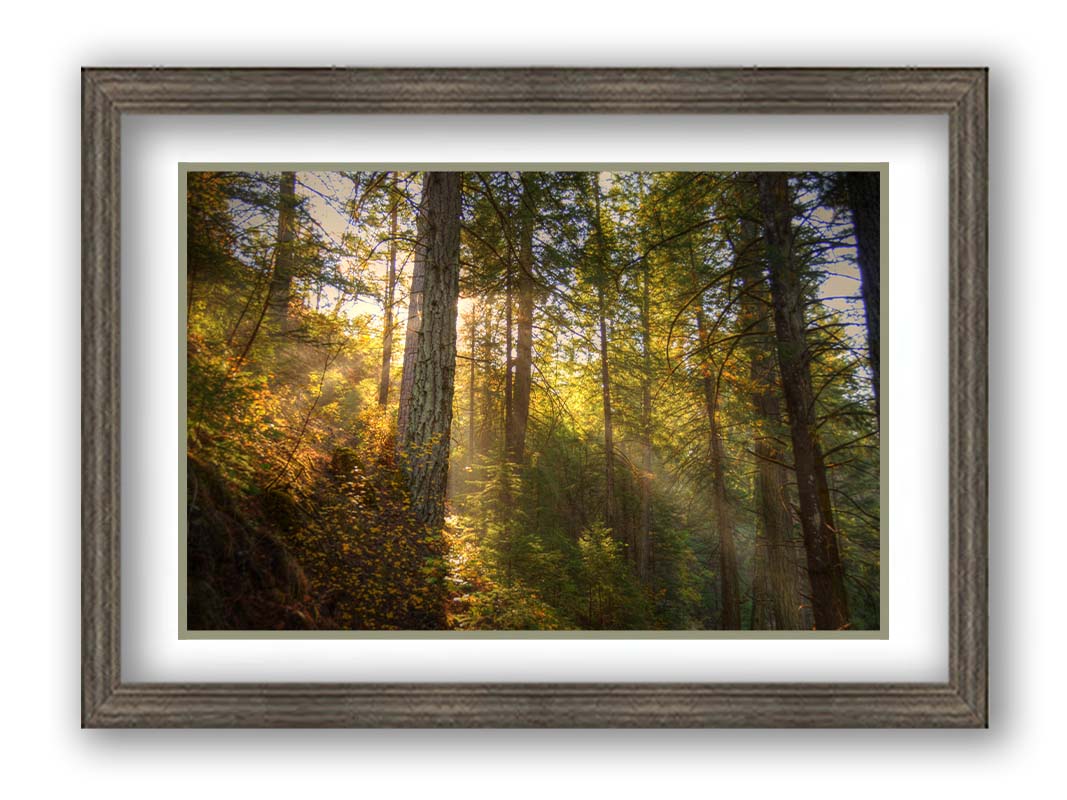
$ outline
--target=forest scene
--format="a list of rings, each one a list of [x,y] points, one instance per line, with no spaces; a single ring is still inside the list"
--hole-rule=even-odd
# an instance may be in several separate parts
[[[881,629],[880,448],[880,172],[295,170],[185,171],[186,623],[188,630],[322,631],[875,631]]]

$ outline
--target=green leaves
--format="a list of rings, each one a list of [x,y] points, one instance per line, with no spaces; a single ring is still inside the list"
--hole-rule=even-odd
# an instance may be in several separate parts
[[[555,630],[708,628],[722,624],[721,495],[728,496],[744,625],[758,623],[767,590],[761,497],[776,496],[786,543],[797,544],[795,464],[780,372],[801,358],[810,367],[817,432],[825,452],[854,628],[876,626],[879,606],[879,444],[858,299],[848,297],[855,248],[846,215],[833,213],[825,174],[795,173],[792,226],[800,336],[778,345],[767,283],[767,245],[752,172],[465,172],[461,207],[460,288],[456,373],[433,396],[454,395],[452,421],[420,436],[401,461],[396,451],[397,380],[402,358],[422,177],[421,172],[296,172],[292,238],[279,244],[279,173],[190,173],[188,178],[187,417],[189,453],[217,471],[247,525],[276,540],[307,578],[308,607],[259,594],[244,600],[293,624],[302,612],[318,625],[357,629]],[[418,525],[403,467],[450,456],[444,531]],[[279,253],[290,261],[292,297],[281,322],[266,312]],[[756,488],[769,454],[777,469],[774,494]],[[385,305],[391,307],[391,354],[385,358]],[[388,406],[378,407],[382,371],[389,383]],[[802,591],[808,576],[801,556],[793,568]],[[222,602],[217,587],[207,586],[210,603]],[[395,281],[387,270],[395,244]]]

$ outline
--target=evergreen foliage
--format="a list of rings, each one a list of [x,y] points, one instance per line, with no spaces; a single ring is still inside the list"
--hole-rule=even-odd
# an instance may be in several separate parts
[[[693,172],[467,172],[461,176],[462,205],[423,202],[427,173],[350,172],[263,173],[190,172],[186,186],[189,625],[195,629],[663,630],[813,628],[820,582],[811,583],[810,534],[802,523],[794,456],[795,428],[779,364],[802,358],[810,373],[812,433],[822,462],[849,614],[842,627],[876,630],[880,623],[880,456],[876,382],[863,299],[878,286],[862,288],[853,219],[864,219],[869,262],[871,212],[849,207],[845,173],[797,173],[786,176],[788,261],[780,260],[757,174]],[[439,308],[433,290],[454,279],[439,238],[450,224],[460,231],[458,313]],[[435,382],[432,425],[402,388],[402,363],[411,356]],[[790,269],[801,338],[783,338],[774,269]],[[409,308],[446,334],[405,333]],[[412,304],[412,272],[421,258],[429,294]],[[402,404],[417,417],[398,447],[397,415]],[[439,466],[447,470],[447,487],[413,474]],[[290,282],[279,307],[279,254]]]

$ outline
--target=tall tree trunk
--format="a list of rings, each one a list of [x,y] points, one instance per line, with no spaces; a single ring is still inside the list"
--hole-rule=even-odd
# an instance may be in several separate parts
[[[519,245],[519,270],[516,278],[517,302],[515,370],[511,401],[512,406],[507,433],[509,459],[515,463],[522,463],[525,455],[525,440],[531,400],[534,291],[533,237],[537,198],[532,178],[523,178],[523,190],[519,211],[520,218]]]
[[[745,288],[741,311],[742,322],[749,337],[750,373],[755,424],[753,451],[756,457],[755,497],[759,524],[757,548],[762,580],[757,584],[768,600],[762,616],[769,616],[775,630],[795,630],[801,627],[800,611],[801,601],[789,503],[786,488],[790,477],[778,435],[783,423],[780,404],[781,386],[773,353],[773,340],[769,318],[771,300],[757,249],[758,235],[754,222],[742,222],[742,238],[737,247],[737,258]]]
[[[467,471],[469,475],[472,473],[477,453],[476,420],[477,349],[476,351],[478,322],[477,315],[477,306],[472,306],[470,313],[468,331],[469,354],[468,397],[468,413]]]
[[[739,577],[734,529],[734,509],[725,478],[725,458],[724,445],[718,415],[718,388],[708,353],[704,361],[702,383],[709,426],[709,444],[712,472],[712,484],[717,534],[719,542],[719,565],[722,608],[721,613],[721,626],[723,630],[741,630],[741,619]],[[704,311],[702,305],[697,312],[698,333],[703,346],[707,346],[707,335]]]
[[[652,389],[650,279],[649,259],[645,259],[642,276],[641,329],[642,364],[641,389],[642,401],[641,422],[642,472],[639,483],[639,525],[636,538],[636,564],[638,577],[644,582],[648,581],[651,541],[652,440]]]
[[[409,293],[407,320],[398,409],[397,430],[397,440],[399,448],[404,446],[410,415],[414,383],[415,366],[423,313],[426,265],[428,254],[417,228],[417,241],[414,253],[412,276]],[[426,200],[426,185],[422,187],[423,196],[420,204],[418,225],[424,225],[423,217]],[[425,182],[432,173],[424,173]]]
[[[604,431],[605,465],[605,515],[606,525],[613,528],[615,517],[614,462],[613,426],[610,381],[610,371],[608,359],[608,340],[604,291],[602,287],[598,289],[598,321]]]
[[[509,257],[506,267],[507,271],[505,277],[505,362],[504,413],[504,454],[507,461],[510,431],[512,427],[513,401],[513,347],[514,343],[513,334],[513,313],[514,301],[512,267],[509,253]]]
[[[497,295],[491,295],[486,301],[484,307],[484,325],[482,343],[482,356],[485,365],[482,382],[482,401],[483,417],[479,431],[477,446],[479,453],[486,454],[495,451],[494,435],[499,417],[496,411],[496,404],[499,399],[499,392],[494,385],[493,377],[498,337],[498,326],[493,312],[497,305]]]
[[[807,343],[804,310],[805,301],[803,284],[793,248],[793,205],[787,175],[783,173],[761,173],[758,177],[759,194],[763,213],[775,324],[779,368],[789,416],[798,489],[799,511],[813,596],[812,601],[816,628],[834,630],[848,627],[849,616],[843,569],[824,462],[816,428],[815,403],[810,371],[811,354]]]
[[[279,210],[274,267],[269,288],[268,306],[277,328],[283,331],[287,329],[292,292],[292,283],[295,271],[296,210],[297,200],[295,192],[296,172],[282,172],[280,178]]]
[[[433,528],[440,528],[444,519],[456,359],[456,339],[459,272],[461,172],[427,172],[424,178],[418,222],[417,241],[424,265],[421,324],[416,337],[409,413],[404,430],[403,449],[409,477],[413,512],[421,522]]]
[[[397,184],[397,175],[394,171],[392,176],[390,222],[390,241],[388,259],[388,268],[384,301],[383,345],[382,360],[378,396],[378,405],[384,408],[388,402],[392,356],[394,317],[393,309],[396,278],[398,216],[399,198]]]
[[[846,176],[846,185],[853,221],[857,246],[857,260],[861,277],[861,288],[865,309],[869,356],[872,371],[876,413],[880,410],[880,172],[848,172]]]
[[[762,418],[754,449],[757,457],[756,498],[764,547],[766,551],[766,582],[775,629],[794,630],[801,627],[800,613],[801,599],[798,583],[798,566],[794,557],[792,522],[786,490],[789,472],[781,463],[785,455],[773,435],[773,428],[781,417],[778,395],[764,384],[766,366],[753,361],[752,378],[756,387],[754,401]]]
[[[757,530],[752,561],[752,573],[751,600],[749,624],[749,630],[767,630],[772,629],[772,620],[768,619],[767,598],[766,559],[766,550],[762,535]]]
[[[605,286],[608,279],[607,269],[606,246],[601,216],[599,173],[592,173],[595,208],[594,222],[597,241],[597,288],[599,345],[604,431],[605,465],[605,525],[612,529],[614,535],[618,537],[622,532],[615,530],[614,454],[612,409],[610,383],[609,351]]]

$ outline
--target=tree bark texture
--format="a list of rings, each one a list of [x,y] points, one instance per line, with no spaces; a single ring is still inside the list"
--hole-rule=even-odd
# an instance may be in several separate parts
[[[478,321],[476,313],[478,308],[471,308],[470,321],[468,332],[469,353],[468,402],[469,417],[468,424],[467,460],[468,471],[472,468],[476,460],[477,452],[476,418],[477,354],[476,350]]]
[[[388,402],[392,356],[394,317],[394,302],[396,278],[398,216],[399,199],[396,173],[393,173],[391,188],[390,239],[384,302],[383,343],[382,360],[378,396],[378,405],[384,408]]]
[[[773,335],[770,324],[771,302],[757,247],[759,237],[754,223],[744,222],[736,256],[745,288],[741,311],[750,359],[751,400],[755,415],[755,430],[753,449],[756,459],[755,492],[758,519],[757,558],[761,580],[753,586],[767,602],[761,606],[762,626],[780,630],[795,630],[802,628],[800,612],[802,602],[798,579],[799,570],[787,487],[790,475],[784,464],[788,458],[777,435],[783,427],[780,397],[782,390],[774,355]]]
[[[296,266],[296,212],[297,200],[295,192],[296,172],[282,172],[280,178],[279,209],[276,246],[274,258],[274,267],[270,284],[268,306],[277,328],[283,331],[287,329],[292,293],[292,283]]]
[[[458,302],[461,192],[461,174],[453,172],[430,172],[425,174],[418,220],[417,239],[424,266],[421,323],[416,335],[411,384],[410,411],[404,429],[404,455],[408,472],[413,511],[419,520],[430,527],[440,528],[444,520],[456,360],[457,307]]]
[[[398,447],[403,448],[409,421],[414,380],[414,373],[422,321],[427,252],[417,228],[417,241],[414,254],[412,276],[409,292],[408,309],[398,409],[397,430]],[[426,225],[423,221],[423,206],[426,202],[424,185],[417,225]]]
[[[741,630],[741,617],[738,563],[734,533],[734,510],[725,475],[725,452],[718,412],[718,387],[709,353],[706,353],[702,368],[702,385],[709,428],[709,450],[712,475],[712,487],[719,552],[719,581],[721,593],[721,629],[726,630]],[[697,314],[698,333],[703,348],[707,346],[707,334],[704,309],[700,307]]]
[[[639,523],[635,543],[636,551],[635,558],[638,577],[643,582],[647,582],[649,575],[651,540],[651,500],[653,475],[652,468],[652,360],[650,284],[650,266],[645,258],[642,276],[641,329],[642,364],[641,391],[642,402],[640,435],[642,452],[641,474],[639,480]]]
[[[605,464],[605,525],[612,529],[617,538],[622,532],[615,530],[614,445],[607,322],[605,287],[608,280],[606,256],[606,247],[601,216],[599,173],[592,173],[593,190],[595,203],[595,212],[594,221],[597,240],[597,290],[599,346],[604,432]]]
[[[763,214],[775,325],[779,368],[789,417],[798,491],[799,511],[813,596],[812,601],[815,624],[818,629],[838,630],[848,627],[849,616],[843,569],[824,462],[816,428],[815,402],[810,370],[811,356],[807,341],[804,313],[805,301],[802,278],[794,250],[792,197],[786,173],[761,173],[758,177],[760,201]]]
[[[515,463],[522,463],[525,456],[525,443],[531,397],[534,299],[535,280],[534,276],[533,240],[537,200],[532,178],[524,178],[524,185],[519,211],[520,222],[518,272],[515,279],[517,299],[516,332],[516,346],[513,383],[511,390],[512,410],[508,419],[507,442],[508,458]]]
[[[505,277],[505,350],[504,405],[503,443],[505,460],[507,460],[512,424],[514,386],[513,381],[514,362],[513,358],[514,346],[514,295],[512,266],[509,253],[509,260],[506,266],[507,271]]]
[[[861,289],[865,310],[869,356],[872,372],[876,414],[880,409],[880,172],[848,172],[845,177],[849,204],[851,209],[857,247],[857,261],[861,277]]]

